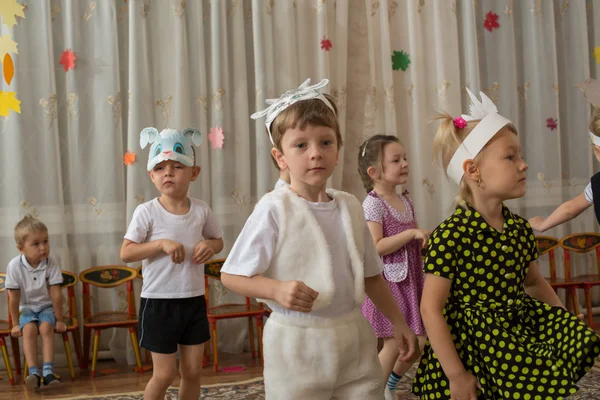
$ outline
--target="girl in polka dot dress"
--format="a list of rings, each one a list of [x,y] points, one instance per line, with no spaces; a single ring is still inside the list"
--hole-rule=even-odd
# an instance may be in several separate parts
[[[418,337],[422,349],[425,342],[425,331],[421,318],[419,309],[424,280],[422,269],[421,249],[427,241],[430,232],[417,227],[413,203],[405,194],[397,195],[397,186],[407,183],[409,169],[404,148],[396,136],[375,135],[363,143],[359,150],[359,171],[368,194],[363,204],[366,221],[384,265],[383,275],[410,328]],[[409,369],[412,364],[399,360],[391,323],[375,306],[368,296],[362,306],[362,313],[370,322],[377,337],[383,339],[383,347],[378,356],[387,379],[388,397],[395,398],[396,385],[403,374]]]
[[[455,212],[437,227],[430,236],[424,266],[426,274],[421,311],[428,338],[413,385],[413,392],[422,399],[478,400],[483,399],[563,399],[578,391],[576,383],[590,370],[600,352],[600,338],[574,315],[566,311],[560,300],[541,274],[536,260],[538,255],[533,231],[527,222],[504,206],[504,200],[519,198],[525,194],[527,164],[521,157],[517,131],[509,120],[499,115],[491,100],[482,93],[480,103],[471,92],[471,115],[454,119],[446,114],[437,117],[442,121],[434,142],[434,152],[450,178],[460,186],[459,201]]]

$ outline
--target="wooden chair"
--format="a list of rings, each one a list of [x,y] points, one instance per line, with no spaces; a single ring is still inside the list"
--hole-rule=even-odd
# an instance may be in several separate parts
[[[571,277],[570,265],[565,264],[565,271],[564,278],[558,278],[556,272],[555,249],[559,247],[560,243],[558,239],[550,236],[536,236],[536,242],[539,256],[546,254],[548,254],[549,261],[550,277],[545,278],[554,290],[561,289],[565,289],[567,293],[566,302],[566,307],[569,311],[571,304],[576,315],[579,314],[578,302],[576,294],[576,289],[580,287],[581,281],[575,280]]]
[[[254,359],[256,355],[254,339],[253,319],[257,320],[258,340],[260,344],[262,341],[262,320],[265,309],[260,305],[256,305],[252,304],[250,298],[246,296],[244,304],[225,304],[214,306],[210,306],[209,290],[209,278],[220,281],[221,275],[220,271],[226,259],[216,259],[205,263],[205,294],[207,309],[207,316],[211,329],[211,334],[214,372],[219,372],[218,360],[217,337],[217,321],[223,319],[244,318],[248,318],[248,326],[251,352]],[[208,356],[208,346],[205,346],[205,351],[204,366],[206,365]]]
[[[71,333],[77,358],[78,366],[82,369],[82,364],[81,343],[79,329],[79,324],[77,316],[77,309],[74,286],[78,283],[79,279],[75,274],[69,271],[62,270],[63,283],[61,285],[61,289],[67,289],[68,312],[66,316],[64,316],[63,321],[67,328],[65,332],[61,333],[64,345],[69,368],[70,375],[72,380],[76,379],[74,369],[72,355],[68,335],[69,331]],[[27,374],[28,366],[26,360],[24,360],[23,377],[23,383]]]
[[[15,386],[15,381],[9,357],[5,339],[6,337],[11,338],[11,340],[13,351],[13,356],[16,365],[20,358],[19,353],[18,341],[13,341],[11,335],[12,323],[10,317],[10,310],[8,320],[0,320],[0,349],[1,349],[10,385]],[[6,291],[5,283],[6,277],[6,273],[0,273],[0,293]],[[17,368],[17,371],[20,370],[20,364]],[[16,350],[16,356],[14,355]]]
[[[82,271],[79,277],[83,284],[84,338],[83,358],[84,370],[88,367],[91,333],[94,332],[94,339],[92,361],[91,377],[95,377],[98,348],[101,330],[109,328],[128,328],[132,342],[139,373],[144,373],[138,344],[137,335],[138,318],[135,310],[133,282],[137,275],[137,270],[125,266],[113,265],[95,267]],[[128,310],[103,312],[92,314],[90,295],[90,284],[99,288],[114,288],[123,284],[127,284],[127,292]]]
[[[597,273],[593,274],[576,275],[573,280],[581,281],[579,287],[584,288],[587,314],[587,322],[589,327],[594,328],[592,309],[591,288],[600,285],[600,234],[591,232],[568,235],[561,240],[560,245],[564,251],[564,256],[565,268],[570,268],[570,252],[585,253],[595,251],[596,255]]]

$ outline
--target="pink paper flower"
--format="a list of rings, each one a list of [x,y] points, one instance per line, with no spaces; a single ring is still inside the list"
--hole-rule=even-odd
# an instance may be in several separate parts
[[[500,26],[498,22],[498,18],[499,18],[498,14],[494,13],[490,10],[486,15],[486,17],[484,23],[484,27],[490,32],[494,31],[492,30],[494,29],[498,29]]]
[[[467,125],[467,121],[462,117],[458,117],[453,119],[455,128],[460,129],[462,129],[466,127]]]
[[[321,49],[328,51],[333,47],[332,44],[331,40],[330,40],[325,37],[323,37],[323,38],[321,41]]]
[[[60,65],[61,63],[64,67],[65,72],[66,72],[70,69],[74,69],[75,67],[75,63],[76,57],[72,51],[70,50],[72,49],[66,49],[62,54],[60,60]]]
[[[557,119],[553,118],[547,118],[546,123],[547,128],[548,128],[552,131],[556,130],[557,128]]]
[[[223,148],[224,138],[223,129],[220,127],[210,128],[210,134],[209,132],[208,138],[211,143],[211,147],[214,149],[220,148],[221,149]]]

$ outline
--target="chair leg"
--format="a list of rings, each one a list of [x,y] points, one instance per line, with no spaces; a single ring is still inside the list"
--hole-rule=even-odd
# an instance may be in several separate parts
[[[210,339],[206,344],[205,342],[203,357],[202,367],[205,368],[208,364],[210,357],[210,348],[211,344]]]
[[[576,290],[577,289],[571,288],[569,289],[568,290],[568,298],[573,306],[573,311],[575,315],[579,315],[580,311],[579,310],[579,305]],[[569,310],[568,306],[566,310]]]
[[[11,339],[11,344],[13,356],[13,361],[15,365],[16,376],[17,375],[21,375],[21,365],[20,356],[19,341],[18,339],[11,336],[10,341]]]
[[[62,336],[65,349],[65,353],[67,358],[70,375],[72,380],[75,380],[75,375],[71,350],[67,331],[61,334],[63,335]]]
[[[100,330],[96,329],[94,332],[94,341],[92,353],[92,358],[91,377],[93,378],[95,377],[97,358],[99,345],[100,337]]]
[[[255,349],[254,336],[253,319],[252,317],[248,317],[248,325],[249,335],[251,354],[253,359],[255,358],[256,354]]]
[[[15,381],[13,375],[12,369],[5,340],[3,336],[0,339],[0,345],[5,365],[9,379],[10,385],[13,386],[15,385]]]
[[[264,365],[263,352],[263,345],[262,341],[263,329],[263,320],[262,316],[258,316],[257,319],[257,323],[258,343],[259,355],[260,365],[262,366]]]
[[[213,359],[213,363],[214,371],[217,372],[219,371],[218,362],[217,335],[216,320],[209,321],[209,323],[211,328],[212,342]]]
[[[593,329],[593,323],[592,306],[592,302],[590,290],[590,286],[585,285],[584,288],[586,302],[587,316],[587,322],[589,327]]]
[[[137,338],[136,329],[135,327],[130,327],[129,330],[133,348],[136,359],[136,362],[139,369],[139,373],[143,373],[144,372],[141,358],[140,350]]]
[[[82,355],[82,347],[81,343],[79,327],[78,326],[75,330],[71,331],[72,339],[74,344],[76,356],[78,364],[78,366],[81,370],[83,364]]]
[[[83,351],[82,356],[82,365],[79,367],[82,369],[88,369],[89,359],[90,350],[91,334],[91,329],[86,327],[84,327],[84,339],[82,351]]]

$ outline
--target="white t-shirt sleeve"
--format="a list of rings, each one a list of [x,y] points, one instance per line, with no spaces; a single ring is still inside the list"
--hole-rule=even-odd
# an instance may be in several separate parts
[[[594,202],[593,198],[593,194],[591,185],[591,181],[585,188],[584,192],[586,200],[591,204],[595,203]]]
[[[278,228],[276,212],[270,203],[266,202],[259,202],[253,212],[247,220],[232,248],[221,271],[228,274],[250,277],[263,273],[268,269],[275,253],[278,235]]]
[[[130,223],[124,238],[133,242],[138,243],[142,243],[146,240],[148,233],[150,229],[150,217],[149,213],[147,209],[144,205],[139,205],[135,210],[133,214],[132,219]]]
[[[21,286],[21,280],[19,270],[20,266],[18,257],[10,261],[7,267],[5,285],[6,289],[13,290],[20,290]]]
[[[202,235],[204,239],[218,239],[222,238],[223,234],[221,229],[215,216],[209,206],[206,212],[206,220],[203,228]]]
[[[59,285],[63,283],[63,279],[61,269],[56,259],[52,257],[48,257],[48,285]]]
[[[383,269],[382,261],[378,254],[373,238],[367,226],[365,226],[364,235],[364,274],[365,278],[375,276],[381,274]]]

